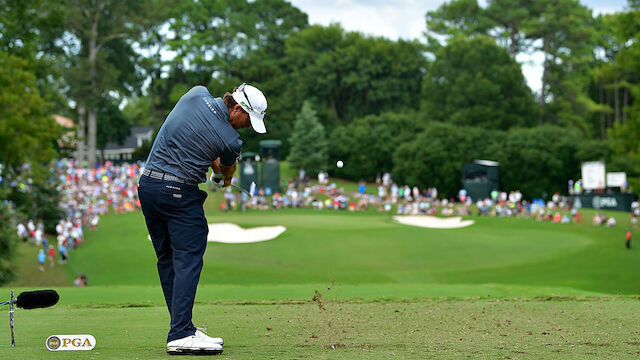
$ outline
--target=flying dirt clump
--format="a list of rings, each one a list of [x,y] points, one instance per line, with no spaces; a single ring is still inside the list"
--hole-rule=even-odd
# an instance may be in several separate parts
[[[318,290],[315,290],[315,294],[312,299],[312,301],[316,302],[318,304],[318,308],[323,311],[327,309],[324,306],[322,299],[322,293],[318,292]]]

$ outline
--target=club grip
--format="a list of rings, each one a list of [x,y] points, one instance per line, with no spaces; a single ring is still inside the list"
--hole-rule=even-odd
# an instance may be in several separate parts
[[[216,187],[221,188],[224,184],[224,180],[225,180],[223,175],[214,172],[214,173],[211,174],[210,180]]]

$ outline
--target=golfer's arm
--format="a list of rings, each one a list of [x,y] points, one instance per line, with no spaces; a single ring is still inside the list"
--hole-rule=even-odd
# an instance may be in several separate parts
[[[225,179],[229,179],[233,178],[235,172],[237,167],[237,163],[236,161],[233,165],[229,166],[227,166],[221,163],[220,166],[221,173],[224,175]]]
[[[220,158],[217,158],[212,162],[211,167],[214,173],[219,174],[221,174],[220,163]]]

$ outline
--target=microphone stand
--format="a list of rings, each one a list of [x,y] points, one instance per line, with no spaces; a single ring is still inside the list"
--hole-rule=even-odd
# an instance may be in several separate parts
[[[9,315],[10,330],[11,336],[11,347],[15,347],[14,328],[14,291],[10,289]]]

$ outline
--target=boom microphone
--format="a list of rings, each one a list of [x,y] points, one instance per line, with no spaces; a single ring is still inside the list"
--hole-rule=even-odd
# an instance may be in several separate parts
[[[15,301],[17,307],[25,309],[46,308],[55,305],[59,301],[59,297],[58,293],[54,290],[39,290],[35,291],[22,292]]]

